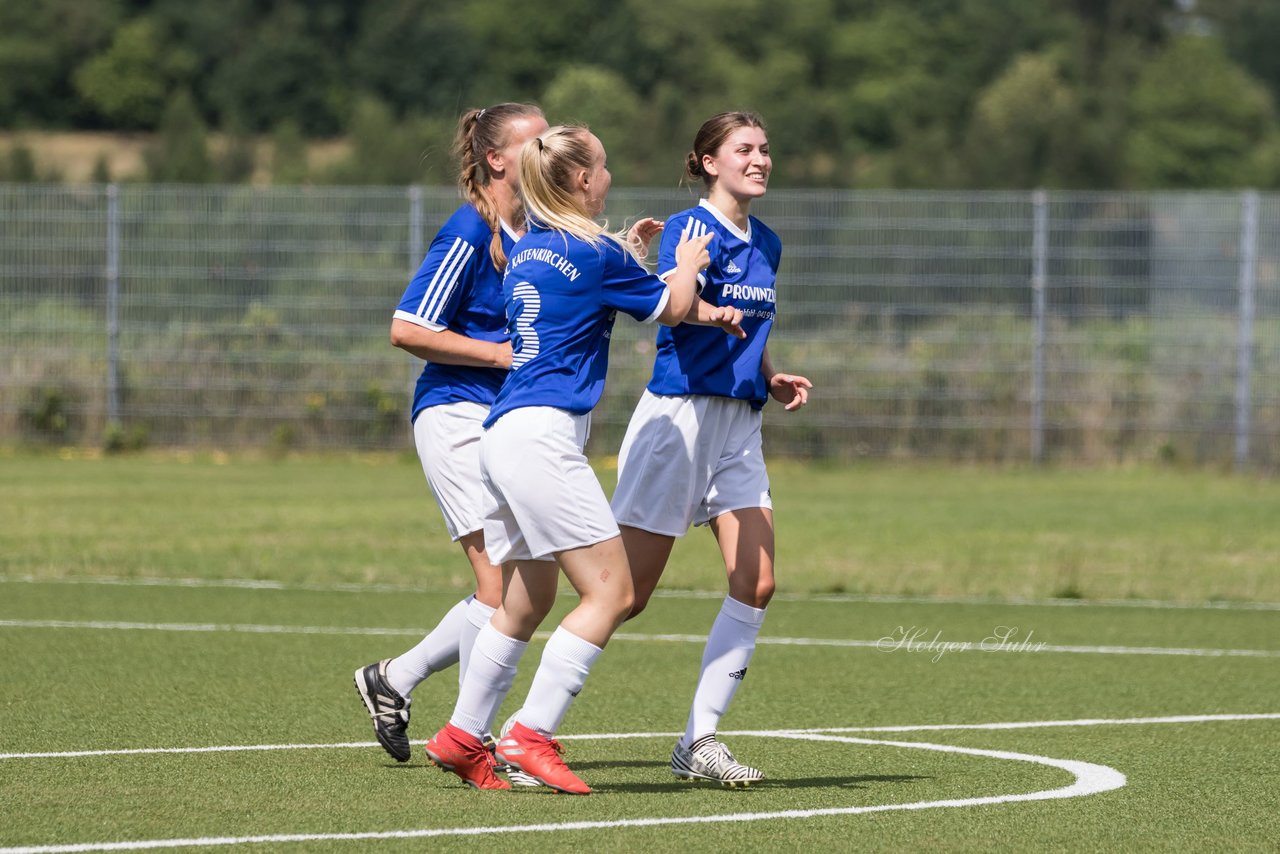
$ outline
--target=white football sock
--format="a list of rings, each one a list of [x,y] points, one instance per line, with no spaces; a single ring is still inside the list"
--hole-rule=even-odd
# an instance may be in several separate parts
[[[469,597],[454,605],[431,632],[413,648],[390,661],[387,667],[387,679],[391,686],[403,696],[408,697],[416,687],[433,673],[445,669],[459,662],[459,641],[469,602],[475,597]]]
[[[715,733],[720,721],[745,677],[766,612],[727,596],[709,634],[703,657],[700,675],[683,740],[685,746],[691,746],[697,738]]]
[[[523,707],[515,716],[521,724],[549,738],[555,735],[573,701],[581,690],[592,666],[603,650],[561,627],[557,628],[547,643],[538,669]]]
[[[461,627],[459,654],[459,671],[458,678],[460,687],[465,677],[470,657],[476,638],[481,630],[490,620],[496,609],[485,604],[473,596],[470,601],[466,613],[466,618]]]
[[[493,719],[510,689],[520,660],[529,644],[501,634],[491,623],[479,630],[470,660],[466,678],[460,688],[458,698],[450,723],[480,738],[491,731]]]

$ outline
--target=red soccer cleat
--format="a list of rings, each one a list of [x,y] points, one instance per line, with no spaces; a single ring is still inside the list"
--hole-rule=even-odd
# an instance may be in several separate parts
[[[425,749],[432,762],[444,770],[454,772],[468,785],[474,788],[503,790],[511,788],[509,783],[495,776],[493,758],[480,739],[449,723],[444,726],[435,736],[426,743]]]
[[[547,738],[517,722],[499,740],[496,749],[498,758],[519,769],[545,785],[564,793],[585,795],[591,793],[591,789],[566,766],[559,756],[559,743],[552,739]]]

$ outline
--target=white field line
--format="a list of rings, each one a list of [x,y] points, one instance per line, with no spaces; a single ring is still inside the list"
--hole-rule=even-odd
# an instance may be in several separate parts
[[[773,595],[773,601],[888,604],[1023,606],[1046,607],[1108,607],[1195,610],[1245,610],[1280,611],[1280,602],[1184,602],[1143,599],[1101,600],[1053,598],[935,597],[841,593],[780,593]],[[422,588],[415,586],[354,583],[317,583],[246,579],[209,579],[142,577],[80,576],[49,578],[23,575],[19,576],[0,576],[0,583],[12,583],[204,588],[321,592],[411,594],[423,593]],[[652,594],[657,598],[722,600],[725,595],[723,591],[694,591],[659,589]]]
[[[61,854],[65,852],[122,851],[168,848],[198,847],[392,839],[410,839],[526,833],[546,833],[588,830],[618,830],[623,828],[777,820],[798,820],[818,817],[855,815],[882,812],[953,808],[1080,797],[1111,791],[1126,786],[1126,775],[1108,766],[1020,753],[969,748],[919,742],[883,741],[821,734],[780,731],[758,731],[761,736],[857,745],[896,747],[1031,763],[1064,770],[1074,778],[1070,785],[1035,792],[917,802],[814,809],[668,817],[659,817],[501,826],[462,827],[344,833],[303,833],[100,842],[2,848],[0,854]],[[630,734],[622,737],[645,737],[649,734]]]
[[[725,736],[768,737],[787,735],[814,735],[836,733],[878,733],[944,731],[973,731],[1128,725],[1146,725],[1269,720],[1280,720],[1280,713],[1167,716],[1113,719],[1083,719],[963,724],[943,724],[892,726],[802,728],[779,730],[739,730],[722,732]],[[378,747],[377,741],[331,743],[235,745],[193,747],[141,748],[21,753],[0,753],[0,760],[10,760],[115,756],[330,749],[360,749]],[[683,732],[635,732],[627,733],[558,734],[556,738],[566,741],[578,741],[664,738],[678,738]]]
[[[1065,645],[1028,642],[1005,643],[990,639],[979,642],[907,642],[897,636],[871,640],[830,638],[762,637],[757,638],[757,645],[808,646],[914,652],[940,656],[952,652],[1044,653],[1273,658],[1280,657],[1280,650]],[[269,634],[404,636],[421,636],[421,629],[366,627],[300,626],[260,624],[164,623],[84,620],[0,620],[0,628],[51,629],[68,629]],[[612,636],[613,641],[644,642],[705,643],[707,635],[685,634],[647,634],[620,632]],[[537,632],[534,638],[547,639],[550,632]]]

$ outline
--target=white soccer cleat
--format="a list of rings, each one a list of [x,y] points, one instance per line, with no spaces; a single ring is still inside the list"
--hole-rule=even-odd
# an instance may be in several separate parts
[[[739,763],[727,748],[712,735],[700,739],[691,747],[686,747],[679,740],[673,751],[670,767],[673,775],[684,780],[706,780],[718,783],[725,787],[745,787],[763,780],[765,775],[759,770]]]

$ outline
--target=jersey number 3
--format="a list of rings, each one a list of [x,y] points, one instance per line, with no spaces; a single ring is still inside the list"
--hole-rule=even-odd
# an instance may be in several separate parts
[[[528,282],[519,282],[512,290],[512,371],[536,357],[540,349],[540,343],[537,331],[533,325],[540,311],[541,303],[540,295],[534,286]]]

